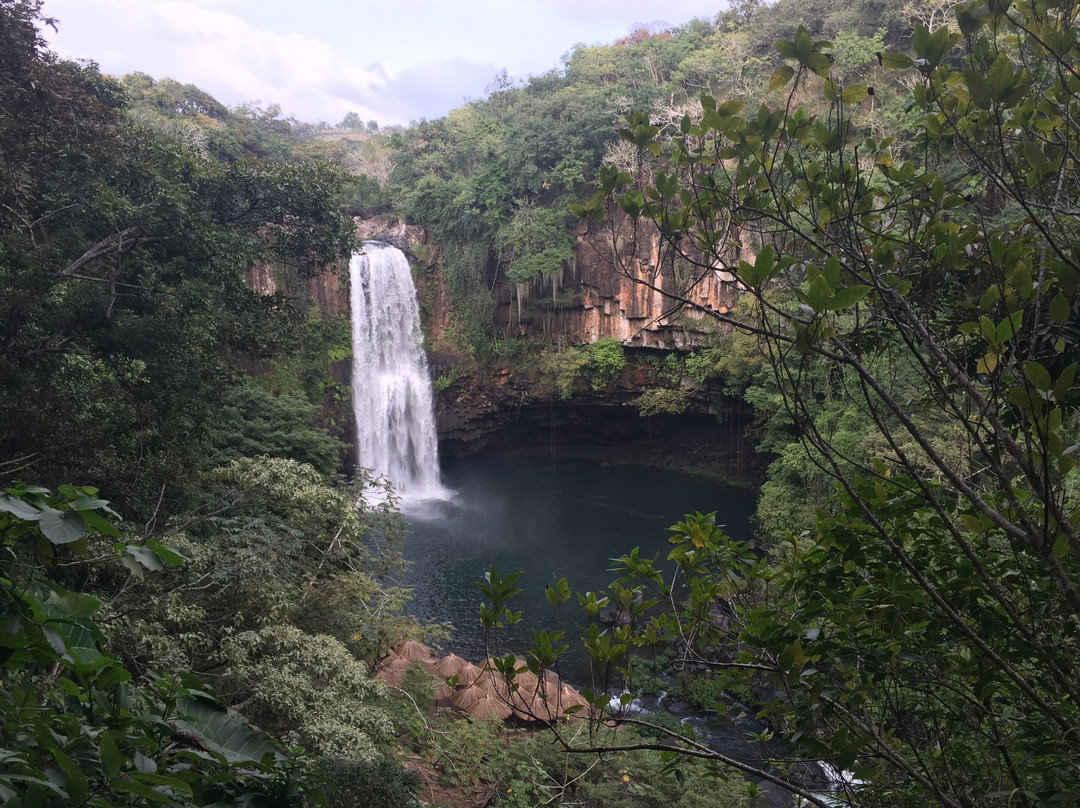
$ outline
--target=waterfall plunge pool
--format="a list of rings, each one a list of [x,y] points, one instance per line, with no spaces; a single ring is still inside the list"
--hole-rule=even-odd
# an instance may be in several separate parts
[[[518,585],[525,591],[509,604],[523,613],[522,621],[506,634],[500,651],[522,655],[529,645],[532,629],[564,630],[570,649],[561,662],[561,673],[571,684],[582,685],[589,683],[588,657],[578,641],[588,617],[575,597],[554,612],[543,591],[563,576],[575,592],[601,591],[616,577],[609,570],[613,560],[639,546],[642,557],[660,556],[662,570],[672,567],[664,561],[669,549],[667,529],[687,513],[717,511],[717,520],[733,538],[747,539],[756,496],[746,489],[723,487],[709,481],[670,471],[628,466],[607,467],[588,461],[536,456],[518,452],[502,451],[454,460],[443,468],[443,483],[456,494],[449,500],[426,502],[404,507],[412,532],[405,540],[404,555],[412,566],[400,582],[414,590],[408,611],[419,619],[452,623],[454,631],[443,649],[478,662],[486,655],[478,619],[482,596],[476,585],[491,565],[502,575],[522,569]]]

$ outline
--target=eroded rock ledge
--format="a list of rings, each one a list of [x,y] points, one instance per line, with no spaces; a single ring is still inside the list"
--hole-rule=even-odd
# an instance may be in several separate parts
[[[724,397],[715,389],[700,389],[690,396],[686,413],[640,416],[636,403],[645,384],[644,374],[630,363],[618,383],[600,392],[582,386],[568,399],[537,394],[535,381],[504,368],[489,379],[442,392],[435,401],[441,456],[451,458],[487,450],[511,448],[523,452],[589,459],[609,465],[633,465],[694,471],[726,481],[755,485],[763,481],[768,458],[758,453],[754,441],[745,436],[754,414],[745,403]]]

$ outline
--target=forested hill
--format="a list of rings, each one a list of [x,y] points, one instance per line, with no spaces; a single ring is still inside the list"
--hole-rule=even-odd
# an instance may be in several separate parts
[[[393,169],[387,179],[366,183],[357,199],[357,210],[393,212],[428,228],[436,241],[447,246],[447,274],[467,349],[484,351],[491,342],[492,280],[535,286],[550,285],[570,260],[572,220],[566,206],[591,196],[600,166],[607,160],[627,167],[634,160],[633,147],[615,134],[632,110],[646,110],[656,123],[674,128],[685,113],[700,109],[699,94],[746,100],[753,108],[765,99],[772,73],[783,61],[772,42],[791,38],[798,24],[807,24],[814,36],[830,39],[836,75],[843,81],[880,85],[872,113],[874,125],[904,138],[903,96],[891,91],[895,79],[878,71],[877,53],[890,49],[905,50],[916,19],[938,23],[930,3],[859,2],[782,0],[773,4],[741,3],[709,20],[698,19],[670,29],[639,29],[609,46],[575,48],[551,71],[520,82],[504,76],[494,82],[488,97],[462,106],[448,116],[370,139],[365,150],[385,142]]]
[[[704,92],[759,103],[781,58],[772,45],[805,20],[817,35],[830,37],[834,70],[846,81],[877,79],[878,90],[868,115],[872,126],[904,139],[903,97],[878,70],[876,52],[906,48],[913,18],[940,24],[938,3],[780,1],[770,6],[744,2],[710,20],[695,20],[669,30],[639,30],[608,46],[575,48],[558,68],[526,80],[497,79],[487,98],[466,104],[443,118],[387,131],[349,116],[337,126],[301,123],[274,106],[226,108],[197,87],[135,73],[114,81],[89,66],[58,62],[39,49],[32,60],[18,27],[6,29],[4,142],[6,261],[13,278],[4,301],[3,404],[10,415],[0,435],[8,478],[34,470],[38,480],[109,484],[142,515],[164,490],[167,497],[212,449],[212,417],[236,394],[237,366],[272,363],[285,346],[300,347],[305,359],[289,360],[299,383],[274,375],[275,392],[303,392],[317,404],[329,380],[319,368],[345,349],[342,323],[311,317],[304,294],[269,300],[249,293],[236,271],[263,259],[283,266],[280,290],[300,288],[304,274],[350,251],[348,226],[338,213],[391,213],[427,228],[446,256],[441,270],[453,294],[449,354],[486,362],[495,343],[493,284],[550,285],[572,258],[570,205],[590,197],[604,159],[624,164],[634,157],[616,133],[627,113],[641,108],[672,127]],[[290,219],[310,224],[303,230],[266,242],[267,226]],[[167,344],[148,337],[170,334]]]
[[[0,801],[9,806],[311,806],[382,808],[414,805],[422,784],[440,805],[760,806],[765,782],[813,806],[1060,806],[1080,801],[1080,473],[1077,469],[1080,333],[1079,7],[1071,0],[979,0],[955,9],[944,0],[742,3],[716,17],[572,51],[559,68],[523,81],[500,77],[487,95],[440,119],[386,131],[349,115],[339,126],[301,124],[274,107],[225,108],[197,88],[139,74],[116,78],[49,53],[39,31],[50,22],[40,0],[0,0],[0,748]],[[738,307],[694,310],[707,338],[693,351],[638,357],[639,412],[678,414],[703,384],[754,409],[753,437],[776,458],[763,491],[754,545],[727,537],[716,514],[689,515],[670,529],[669,570],[628,547],[610,592],[574,594],[564,579],[545,590],[552,607],[582,605],[594,682],[634,695],[671,690],[755,743],[784,738],[761,766],[726,754],[675,717],[617,712],[603,685],[560,741],[435,709],[437,688],[457,686],[405,665],[394,689],[372,676],[375,665],[408,638],[446,636],[407,617],[395,580],[404,525],[391,492],[361,499],[369,475],[339,476],[345,445],[320,425],[317,405],[334,385],[325,368],[349,355],[348,323],[313,306],[307,284],[357,249],[355,215],[387,214],[427,229],[431,250],[419,269],[444,277],[453,302],[441,345],[462,375],[505,365],[555,398],[610,391],[628,362],[616,339],[582,346],[494,328],[495,292],[513,285],[521,303],[533,286],[556,290],[535,307],[573,305],[556,287],[580,235],[645,242],[679,284],[724,270],[740,288]],[[564,694],[549,674],[571,637],[537,631],[528,648],[492,658],[505,708],[523,710],[511,683],[528,669],[541,689]],[[515,621],[516,573],[488,569],[479,621],[493,644]],[[823,760],[835,765],[833,781],[806,779]],[[256,294],[249,279],[254,267],[274,281]],[[618,624],[592,621],[610,604]],[[464,384],[448,371],[436,387]]]

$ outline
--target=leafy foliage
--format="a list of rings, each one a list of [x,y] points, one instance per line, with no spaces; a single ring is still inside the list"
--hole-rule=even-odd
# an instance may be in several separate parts
[[[706,315],[755,337],[773,375],[756,389],[784,429],[802,445],[784,456],[798,476],[822,483],[812,522],[797,516],[769,559],[725,535],[712,515],[692,515],[672,528],[671,577],[634,552],[624,557],[613,593],[631,621],[606,635],[592,629],[583,641],[597,667],[618,667],[632,646],[677,639],[685,659],[714,670],[721,681],[771,694],[761,708],[798,751],[796,760],[825,759],[855,775],[842,797],[853,804],[977,806],[1073,802],[1080,791],[1074,735],[1080,722],[1075,695],[1080,542],[1076,536],[1076,316],[1080,288],[1071,205],[1077,179],[1072,101],[1076,9],[1071,4],[1032,0],[1020,3],[974,2],[956,7],[956,29],[914,27],[911,51],[880,55],[878,67],[907,75],[916,136],[902,143],[881,135],[867,109],[876,102],[872,86],[842,78],[820,29],[797,28],[775,45],[785,60],[773,73],[768,92],[786,94],[760,107],[702,95],[700,116],[686,115],[674,134],[637,113],[621,135],[638,149],[660,159],[654,173],[604,168],[598,193],[576,211],[591,224],[611,220],[611,239],[661,236],[668,254],[707,273],[719,266],[736,275],[754,304]],[[758,768],[756,773],[818,805],[830,804],[818,787],[791,774]],[[745,771],[745,763],[672,737],[671,745]],[[658,617],[647,609],[674,604]]]
[[[241,457],[254,457],[262,455],[286,458],[310,465],[323,474],[333,473],[339,466],[345,447],[341,442],[315,426],[318,410],[300,395],[273,395],[257,384],[251,383],[235,389],[218,412],[212,428],[211,441],[223,449],[219,456],[222,462]]]
[[[227,109],[196,88],[136,74],[116,83],[89,64],[62,63],[46,50],[36,27],[46,23],[35,0],[0,0],[0,409],[0,479],[10,481],[0,497],[0,660],[0,800],[10,805],[309,805],[340,786],[378,794],[374,776],[393,784],[384,799],[406,804],[415,784],[393,756],[383,690],[361,661],[379,656],[404,625],[402,594],[381,579],[396,567],[401,524],[392,495],[358,513],[357,492],[334,477],[343,446],[316,426],[313,400],[321,405],[330,382],[324,366],[349,356],[341,319],[309,316],[309,277],[352,251],[354,226],[336,207],[346,177],[321,156],[335,155],[301,140],[301,127],[272,107]],[[257,387],[247,374],[296,352]],[[97,488],[108,488],[131,519],[121,525]],[[251,273],[272,277],[273,295],[252,291]],[[319,781],[313,772],[324,754],[327,773],[341,772],[341,782]],[[58,491],[13,482],[31,474]],[[238,709],[275,734],[252,730]],[[284,746],[285,739],[311,747],[311,754]],[[382,485],[360,474],[357,485]],[[60,484],[75,478],[97,487]]]
[[[261,799],[298,807],[312,792],[311,785],[277,744],[219,708],[190,674],[153,681],[137,680],[105,646],[95,616],[102,604],[97,598],[61,587],[37,576],[18,581],[8,575],[31,552],[51,563],[54,546],[85,556],[88,536],[119,536],[107,518],[113,512],[93,489],[68,489],[55,496],[43,488],[9,489],[0,500],[0,539],[5,559],[5,574],[0,577],[0,607],[6,628],[0,646],[4,672],[0,684],[0,794],[8,806],[114,805],[238,805]],[[180,557],[166,547],[126,547],[119,541],[113,549],[126,560],[133,557],[153,569]]]
[[[304,299],[257,295],[246,283],[245,272],[259,260],[275,261],[296,279],[351,251],[352,225],[337,212],[334,199],[342,177],[328,165],[319,161],[212,160],[195,144],[177,139],[160,128],[124,115],[125,89],[89,66],[58,62],[44,48],[34,25],[39,3],[8,0],[0,8],[5,23],[0,94],[3,105],[0,211],[0,403],[7,416],[0,431],[1,475],[9,481],[20,475],[57,483],[74,478],[119,490],[128,513],[147,518],[165,485],[167,510],[174,504],[177,488],[198,470],[206,451],[211,418],[229,390],[241,380],[238,359],[266,360],[283,350],[304,316]],[[218,106],[187,89],[185,98],[161,103],[194,115],[219,114]]]
[[[589,345],[586,349],[587,358],[585,366],[586,372],[594,389],[601,389],[609,386],[617,381],[626,363],[625,353],[622,344],[615,338],[605,338]]]

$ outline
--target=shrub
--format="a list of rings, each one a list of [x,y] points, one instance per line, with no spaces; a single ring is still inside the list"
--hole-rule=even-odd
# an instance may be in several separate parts
[[[625,352],[622,344],[616,338],[604,338],[586,347],[586,359],[585,368],[587,377],[594,390],[600,390],[608,387],[618,380],[626,364]]]

